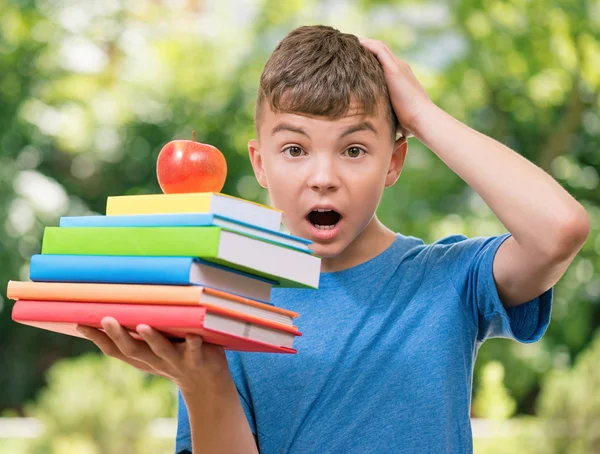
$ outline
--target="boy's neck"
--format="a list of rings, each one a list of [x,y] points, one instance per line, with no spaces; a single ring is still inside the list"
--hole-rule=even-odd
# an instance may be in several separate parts
[[[361,264],[375,257],[387,249],[394,241],[396,237],[395,233],[380,222],[375,215],[364,230],[338,255],[334,257],[322,258],[321,265],[321,272],[333,272],[345,270]]]

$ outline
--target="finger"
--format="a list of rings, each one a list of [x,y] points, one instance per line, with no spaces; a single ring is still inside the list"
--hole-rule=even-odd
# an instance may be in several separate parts
[[[382,66],[386,66],[391,69],[396,68],[399,66],[400,61],[383,42],[376,40],[366,38],[364,39],[360,39],[361,44],[375,55],[382,65]]]
[[[223,346],[206,342],[198,335],[193,334],[189,334],[186,338],[186,344],[189,344],[188,349],[188,353],[193,356],[198,355],[202,355],[203,358],[210,357],[215,358],[213,357],[220,356],[225,357],[225,351]]]
[[[146,363],[125,356],[108,336],[108,335],[101,330],[85,326],[78,325],[77,330],[100,349],[105,355],[118,359],[129,364],[146,373],[157,374],[156,370]]]
[[[179,355],[178,352],[171,342],[164,337],[160,332],[145,324],[141,324],[136,327],[137,333],[141,336],[154,353],[154,354],[170,363],[175,362]]]
[[[184,352],[184,356],[187,360],[191,360],[195,358],[201,357],[203,349],[204,342],[201,336],[195,334],[186,334],[185,339],[184,345],[185,349]]]
[[[402,125],[403,124],[399,124],[397,131],[397,133],[399,137],[398,138],[402,137],[406,139],[413,137],[414,137],[413,133]]]
[[[146,342],[137,340],[132,337],[127,330],[122,327],[117,321],[117,320],[111,317],[105,317],[101,320],[101,324],[109,338],[113,341],[120,351],[127,357],[142,361],[152,366],[158,363],[161,360],[152,351]]]
[[[202,337],[196,334],[193,334],[189,333],[191,334],[186,334],[185,339],[185,341],[189,351],[200,351],[202,348],[203,342],[204,344]]]
[[[78,326],[77,330],[81,333],[88,339],[98,346],[102,352],[108,356],[118,357],[123,356],[121,352],[111,339],[109,338],[107,334],[102,331],[98,329],[84,326]]]
[[[363,43],[372,48],[377,50],[377,52],[382,52],[391,58],[394,62],[399,63],[406,63],[398,58],[392,51],[389,46],[382,41],[373,39],[365,38]]]
[[[386,44],[377,40],[367,40],[365,47],[375,55],[388,74],[395,75],[407,75],[406,73],[412,73],[412,71],[409,64],[396,56]]]

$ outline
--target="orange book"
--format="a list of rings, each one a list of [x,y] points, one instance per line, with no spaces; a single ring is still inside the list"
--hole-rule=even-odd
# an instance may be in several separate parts
[[[262,321],[267,320],[288,329],[292,326],[293,318],[298,317],[297,313],[236,295],[207,287],[197,286],[150,285],[144,284],[107,284],[85,283],[9,281],[7,289],[8,298],[15,300],[90,302],[159,305],[196,306],[207,307],[213,311],[220,312],[225,309],[229,312],[240,314],[255,320]]]

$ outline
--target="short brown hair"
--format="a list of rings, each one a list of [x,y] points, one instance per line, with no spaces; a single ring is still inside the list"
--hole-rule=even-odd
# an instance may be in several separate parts
[[[267,61],[261,76],[254,118],[257,138],[262,117],[263,106],[266,100],[274,112],[287,112],[335,118],[340,118],[348,112],[352,102],[357,102],[365,115],[374,115],[381,106],[385,108],[394,140],[399,124],[391,104],[382,66],[374,55],[363,47],[355,35],[343,33],[329,26],[318,25],[316,26],[301,26],[291,31],[276,47]]]

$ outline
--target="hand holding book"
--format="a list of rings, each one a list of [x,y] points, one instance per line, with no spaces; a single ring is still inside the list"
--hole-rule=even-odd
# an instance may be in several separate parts
[[[112,317],[106,317],[101,321],[104,331],[84,326],[78,326],[78,331],[99,347],[104,354],[119,359],[144,372],[164,377],[172,381],[183,391],[188,389],[196,391],[217,385],[224,379],[231,379],[229,374],[222,373],[228,366],[223,346],[204,343],[199,335],[186,335],[185,342],[177,343],[171,342],[160,333],[148,325],[138,325],[136,331],[141,340],[135,338]]]

